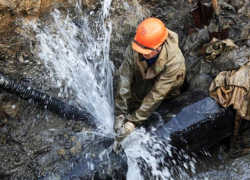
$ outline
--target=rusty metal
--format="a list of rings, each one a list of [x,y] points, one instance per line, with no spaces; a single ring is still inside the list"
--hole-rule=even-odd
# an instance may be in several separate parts
[[[212,6],[209,6],[208,3],[203,3],[203,0],[198,0],[198,2],[196,6],[191,10],[193,19],[193,25],[195,30],[198,31],[205,27],[206,26],[208,26],[214,14],[216,21],[216,28],[213,30],[209,32],[209,37],[211,41],[212,38],[216,38],[220,40],[221,40],[229,38],[229,28],[224,28],[223,30],[222,24],[220,19],[218,3],[217,0],[211,0],[212,2]],[[190,34],[194,32],[190,26],[188,33],[189,34]]]
[[[212,38],[216,38],[220,40],[221,40],[229,38],[229,28],[227,28],[223,29],[222,24],[219,13],[219,9],[217,0],[212,0],[213,11],[214,11],[216,22],[216,30],[215,30],[211,32],[209,32],[210,41]]]
[[[210,7],[205,4],[204,4],[202,0],[198,0],[198,2],[196,6],[191,10],[193,19],[193,24],[195,28],[199,30],[200,29],[204,28],[204,27],[209,25],[209,23],[213,16],[213,9],[211,5]]]
[[[218,38],[216,39],[223,40],[229,38],[229,28],[224,28],[226,29],[222,29],[217,32],[216,31],[210,32],[209,33],[209,37],[211,41],[213,38]]]

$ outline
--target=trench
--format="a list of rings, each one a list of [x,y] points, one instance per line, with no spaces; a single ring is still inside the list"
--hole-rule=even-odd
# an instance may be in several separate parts
[[[182,111],[183,107],[172,108],[172,112],[163,112],[166,110],[160,108],[152,117],[156,123],[138,129],[122,143],[124,150],[121,154],[113,154],[112,149],[114,134],[113,130],[114,108],[114,88],[113,80],[114,66],[110,59],[110,40],[112,32],[112,20],[109,16],[111,5],[111,0],[104,0],[102,12],[99,16],[94,27],[90,23],[88,15],[73,20],[58,10],[52,12],[53,23],[49,26],[39,26],[29,23],[26,28],[32,28],[37,33],[36,37],[40,44],[38,56],[41,60],[46,72],[43,77],[48,84],[56,89],[57,98],[52,98],[29,87],[23,86],[3,75],[6,80],[2,83],[9,86],[1,87],[10,92],[13,86],[16,90],[11,92],[26,100],[32,99],[47,109],[51,109],[62,115],[73,119],[85,121],[85,126],[89,125],[93,127],[91,131],[84,131],[77,134],[78,139],[82,144],[79,155],[72,157],[69,161],[66,157],[63,163],[54,165],[46,175],[39,179],[126,179],[130,180],[157,179],[225,179],[236,177],[240,179],[247,177],[249,173],[246,170],[248,166],[245,159],[239,159],[233,160],[226,157],[221,157],[221,150],[218,146],[210,151],[205,149],[201,153],[194,150],[209,147],[230,136],[233,125],[232,121],[222,121],[223,117],[231,120],[234,116],[232,109],[222,109],[213,101],[203,94],[197,99],[193,99],[194,107]],[[193,126],[181,128],[183,121],[190,119],[195,120],[202,119],[206,122],[211,118],[209,113],[213,114],[218,119],[217,131],[212,137],[208,131],[205,137],[199,137],[199,134],[184,134],[194,131],[210,129],[214,124],[201,122]],[[70,2],[75,4],[75,11],[82,15],[81,5],[76,2]],[[187,117],[177,114],[192,110]],[[190,142],[188,149],[186,146],[185,141]],[[168,125],[163,119],[171,120]],[[240,171],[241,166],[246,169]],[[207,137],[210,142],[205,142]],[[56,170],[59,165],[61,170]],[[67,99],[73,99],[70,103]],[[46,150],[42,149],[38,154]],[[173,100],[172,105],[176,105]],[[21,94],[26,91],[25,95]]]

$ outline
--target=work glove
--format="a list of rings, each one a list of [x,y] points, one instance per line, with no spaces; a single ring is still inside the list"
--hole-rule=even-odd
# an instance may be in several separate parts
[[[125,138],[135,130],[135,124],[129,121],[127,121],[117,132],[117,134],[115,138],[116,141],[119,142],[123,141],[124,137]]]
[[[114,122],[114,126],[113,126],[115,133],[117,133],[119,129],[123,126],[124,123],[126,118],[125,115],[121,114],[122,115],[118,115],[115,120]]]

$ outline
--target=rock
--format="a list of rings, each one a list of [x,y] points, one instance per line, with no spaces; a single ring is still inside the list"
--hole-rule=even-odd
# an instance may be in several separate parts
[[[75,156],[75,155],[80,153],[81,151],[81,142],[77,142],[77,144],[73,147],[70,149],[71,154]]]
[[[59,155],[61,156],[65,155],[65,150],[64,149],[60,149],[58,152]]]
[[[249,62],[250,53],[249,48],[248,49],[245,45],[244,47],[238,48],[231,51],[227,52],[224,53],[213,61],[211,69],[211,76],[214,77],[222,71],[228,71],[232,69],[237,69],[241,66]]]
[[[72,129],[75,133],[80,132],[82,131],[82,127],[79,125],[74,125]]]
[[[243,7],[237,11],[240,13],[241,13],[248,18],[250,18],[250,2],[247,2],[243,5],[245,6],[241,6]]]
[[[241,9],[244,5],[245,4],[245,0],[229,0],[229,3],[237,10]]]

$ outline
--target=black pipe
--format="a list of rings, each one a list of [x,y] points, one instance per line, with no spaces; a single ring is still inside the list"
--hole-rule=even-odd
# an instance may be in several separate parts
[[[157,142],[144,144],[147,149],[152,155],[156,156],[160,155],[154,152],[154,147],[150,147],[159,141],[159,148],[161,144],[165,161],[158,164],[159,168],[163,168],[167,167],[172,175],[178,177],[178,167],[187,160],[185,154],[186,153],[198,152],[204,148],[208,148],[233,134],[235,111],[231,108],[224,108],[218,105],[218,103],[209,97],[207,97],[207,94],[201,91],[186,91],[175,98],[164,101],[160,107],[157,110],[164,122],[157,121],[157,117],[152,117],[145,126],[147,130],[153,137],[156,137]],[[90,139],[86,138],[91,145],[82,146],[82,154],[72,159],[67,161],[70,165],[65,167],[58,168],[58,164],[55,164],[56,168],[50,166],[51,171],[48,171],[49,175],[52,172],[61,176],[61,179],[126,179],[127,168],[126,164],[127,160],[125,155],[122,151],[119,155],[111,152],[108,156],[104,155],[102,159],[98,155],[102,154],[104,149],[109,149],[113,143],[113,139],[101,136],[98,138],[96,134],[94,143],[90,137]],[[0,74],[0,86],[9,92],[10,91],[25,99],[33,97],[34,101],[42,102],[47,105],[49,104],[43,100],[46,99],[50,102],[50,96],[44,96],[44,94],[30,89],[15,82]],[[138,159],[137,161],[140,168],[145,177],[149,174],[144,172],[150,172],[150,164],[143,163],[143,159]],[[171,154],[164,150],[166,144],[171,144]],[[94,165],[93,169],[89,168],[86,162],[90,162]],[[62,111],[61,107],[66,104],[62,102],[62,105],[55,107],[61,111]],[[157,130],[151,131],[149,127],[155,126]],[[55,99],[55,102],[61,104],[61,101]],[[244,127],[249,128],[250,126],[250,122]],[[96,154],[93,156],[86,156],[86,154]],[[61,172],[53,172],[57,169]],[[74,169],[71,165],[74,162]],[[53,104],[48,106],[53,107]]]
[[[182,167],[184,161],[188,161],[186,154],[188,154],[190,160],[195,153],[214,145],[233,134],[235,111],[231,108],[224,108],[222,107],[205,93],[196,91],[191,91],[189,92],[184,92],[177,97],[163,102],[157,111],[161,115],[161,119],[165,122],[159,122],[159,118],[157,114],[152,116],[151,117],[144,126],[149,134],[155,139],[154,142],[143,144],[141,145],[156,158],[163,156],[165,160],[157,164],[159,169],[168,168],[172,176],[178,178],[178,167]],[[125,163],[126,159],[119,156],[115,156],[111,153],[110,162],[120,162],[111,168],[111,174],[108,168],[108,164],[103,165],[104,160],[101,160],[97,157],[91,161],[94,165],[94,171],[88,168],[84,168],[87,160],[81,162],[72,169],[67,171],[67,175],[64,174],[62,179],[67,179],[80,177],[83,179],[91,179],[92,175],[94,179],[112,179],[112,176],[119,175],[121,179],[126,179],[126,167],[122,167]],[[113,140],[107,138],[105,142],[103,138],[99,143],[98,146],[92,145],[91,150],[91,154],[94,153],[99,154],[99,146],[103,149],[108,149],[113,144]],[[145,163],[143,159],[139,158],[136,162],[137,162],[142,174],[146,180],[149,174],[148,174],[152,169],[150,164]],[[166,150],[166,146],[171,143],[170,149],[171,153],[170,155]],[[246,122],[244,128],[250,128],[250,123]],[[97,178],[100,176],[104,177],[103,171],[106,173],[104,178]],[[150,129],[153,125],[154,130]],[[119,155],[123,155],[122,151]]]
[[[162,104],[157,111],[161,116],[164,121],[164,123],[158,127],[156,131],[152,132],[155,134],[161,139],[169,138],[171,139],[168,143],[172,144],[175,148],[183,149],[187,152],[199,151],[204,148],[208,148],[214,145],[227,137],[231,136],[233,134],[235,121],[235,111],[232,107],[224,108],[217,103],[216,101],[209,97],[207,93],[202,91],[186,91],[181,94],[177,97],[173,99],[170,99]],[[245,129],[250,128],[250,124],[247,120],[242,125],[241,130]]]
[[[62,116],[64,116],[75,119],[76,120],[80,120],[87,124],[88,125],[93,127],[95,124],[93,115],[89,113],[86,109],[80,109],[66,103],[56,98],[50,96],[37,90],[33,89],[29,86],[28,86],[21,82],[19,82],[15,80],[0,72],[0,87],[4,90],[25,100],[30,100],[30,99],[49,110],[55,111],[57,113]]]
[[[169,143],[173,145],[176,148],[182,149],[187,152],[191,152],[211,147],[232,134],[234,130],[234,125],[235,111],[231,108],[224,108],[220,107],[218,103],[211,98],[207,97],[183,109],[174,117],[170,121],[165,123],[162,127],[156,130],[155,132],[160,139],[164,139],[166,134],[169,134],[170,139]],[[250,124],[247,124],[248,129]]]

